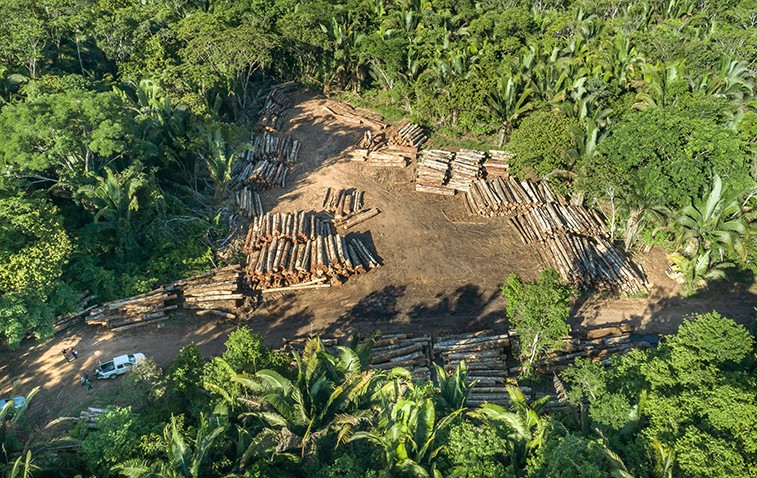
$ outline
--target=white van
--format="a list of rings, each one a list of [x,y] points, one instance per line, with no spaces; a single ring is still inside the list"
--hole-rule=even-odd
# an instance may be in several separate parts
[[[133,354],[127,354],[116,357],[112,360],[107,362],[98,362],[99,364],[95,371],[95,377],[98,379],[114,378],[130,370],[136,364],[145,359],[145,355],[141,353],[137,353]]]

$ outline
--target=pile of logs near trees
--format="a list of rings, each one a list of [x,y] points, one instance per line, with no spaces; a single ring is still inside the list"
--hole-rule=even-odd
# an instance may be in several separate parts
[[[485,157],[485,153],[478,151],[463,149],[456,153],[442,150],[427,150],[423,152],[422,159],[418,164],[416,178],[416,191],[445,195],[453,195],[458,191],[468,191],[472,182],[481,177],[483,172],[481,164]]]
[[[248,231],[245,247],[248,253],[247,277],[249,285],[254,289],[285,289],[308,288],[340,284],[351,275],[363,273],[380,265],[368,248],[356,237],[346,237],[338,233],[330,220],[321,218],[315,214],[301,211],[293,213],[269,213],[254,220]]]
[[[497,176],[508,179],[510,175],[510,163],[515,155],[509,152],[496,150],[489,150],[488,155],[483,164],[484,169],[487,178]]]
[[[411,147],[417,150],[427,141],[428,137],[423,128],[417,124],[413,123],[407,123],[390,136],[388,140],[389,145],[393,145]]]
[[[246,186],[235,193],[236,204],[238,209],[242,215],[249,218],[256,217],[263,215],[263,208],[261,199],[259,194]]]
[[[465,196],[471,213],[483,216],[496,216],[507,215],[525,244],[536,243],[540,245],[539,253],[548,265],[558,271],[563,279],[581,288],[607,289],[632,294],[647,289],[646,278],[634,263],[614,247],[608,240],[604,222],[597,212],[579,205],[571,205],[560,195],[553,192],[545,182],[518,181],[496,177],[488,181],[477,179]]]
[[[337,219],[347,218],[363,209],[364,203],[364,192],[353,188],[347,189],[341,189],[335,190],[328,187],[323,202],[323,210],[331,214]]]
[[[297,86],[293,81],[273,86],[266,98],[263,108],[259,114],[260,118],[257,129],[261,131],[267,130],[270,131],[278,131],[283,125],[284,117],[287,110],[292,106],[293,102],[290,95]]]
[[[244,296],[240,291],[241,267],[238,263],[223,268],[219,268],[175,282],[172,286],[179,292],[180,300],[184,308],[196,310],[196,315],[212,315],[229,319],[237,318],[234,313]]]
[[[422,159],[418,164],[416,170],[416,191],[445,195],[454,195],[455,191],[446,187],[449,177],[450,163],[454,157],[454,153],[441,150],[425,150],[422,155]]]
[[[347,153],[351,161],[367,162],[365,163],[373,166],[396,167],[403,168],[414,161],[417,156],[417,149],[413,147],[391,145],[380,149],[372,150],[359,148],[350,150]]]
[[[563,370],[572,365],[577,357],[588,358],[594,361],[601,361],[606,364],[609,358],[615,354],[627,352],[635,348],[647,348],[651,345],[646,342],[632,342],[629,328],[629,332],[592,339],[587,339],[571,337],[565,339],[565,346],[560,350],[549,354],[547,358],[534,363],[535,369],[539,374],[549,374]],[[519,365],[510,369],[511,374],[520,373],[522,369]]]
[[[252,156],[244,158],[248,161],[256,162],[263,161],[267,161],[278,164],[285,164],[292,167],[296,162],[301,146],[301,142],[288,136],[281,136],[267,132],[255,137],[252,150],[245,153],[245,156]]]
[[[495,334],[490,331],[481,331],[472,333],[440,337],[434,345],[434,352],[442,358],[444,370],[448,373],[452,373],[461,361],[465,362],[468,369],[468,381],[478,381],[469,394],[468,404],[474,406],[484,402],[499,403],[507,399],[508,395],[505,386],[508,373],[506,359],[506,350],[510,348],[510,334]]]
[[[90,302],[94,300],[96,296],[88,291],[86,291],[80,295],[76,308],[77,312],[70,313],[62,316],[55,316],[53,328],[55,334],[83,321],[84,317],[93,309],[97,307],[97,305],[89,305]]]
[[[450,176],[446,187],[462,192],[466,192],[469,190],[471,183],[482,176],[482,163],[486,156],[484,152],[472,150],[461,149],[450,163]]]
[[[179,308],[176,303],[177,295],[173,287],[168,286],[159,288],[152,291],[131,297],[102,304],[90,310],[89,315],[86,319],[86,323],[90,325],[102,325],[113,331],[121,331],[145,325],[157,323],[168,319],[166,312]],[[174,303],[169,305],[169,301]]]
[[[424,335],[415,337],[411,334],[389,334],[381,336],[373,344],[370,364],[373,369],[390,370],[396,367],[402,367],[407,369],[415,379],[431,380],[432,346],[431,337]]]
[[[89,407],[87,409],[80,412],[79,419],[82,422],[89,428],[98,428],[98,424],[97,421],[99,417],[104,414],[107,410],[103,408]]]

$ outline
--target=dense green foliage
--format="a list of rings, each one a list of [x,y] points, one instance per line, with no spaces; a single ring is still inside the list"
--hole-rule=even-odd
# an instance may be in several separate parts
[[[154,364],[141,364],[124,381],[118,400],[121,404],[99,418],[97,429],[75,426],[69,433],[82,441],[75,452],[56,451],[53,443],[32,449],[35,466],[60,476],[137,477],[159,476],[200,477],[244,476],[293,478],[310,476],[427,477],[436,476],[517,478],[590,477],[603,478],[754,477],[757,463],[757,384],[754,375],[757,359],[755,341],[745,328],[713,312],[686,320],[677,333],[664,338],[657,348],[633,351],[612,357],[609,366],[581,359],[560,374],[566,407],[560,412],[547,413],[548,396],[532,401],[518,387],[508,386],[508,406],[485,404],[468,408],[466,391],[457,406],[450,406],[466,379],[464,367],[435,379],[440,384],[412,379],[406,369],[380,370],[368,367],[370,346],[342,347],[330,354],[317,337],[308,341],[302,354],[292,353],[293,364],[284,366],[275,359],[276,370],[259,368],[264,362],[250,362],[218,383],[211,383],[214,371],[192,345],[184,348],[164,375]],[[238,331],[228,349],[232,350],[244,340],[255,356],[277,356],[248,331]],[[22,465],[26,450],[6,437],[7,466]],[[549,387],[553,380],[551,376],[538,386]],[[0,415],[5,427],[16,424]],[[238,386],[235,398],[229,391]]]

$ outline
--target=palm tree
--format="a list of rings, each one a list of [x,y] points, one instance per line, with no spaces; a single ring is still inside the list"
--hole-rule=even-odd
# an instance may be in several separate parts
[[[735,251],[745,257],[747,253],[741,238],[747,234],[747,223],[743,220],[741,207],[735,194],[724,191],[721,178],[716,174],[711,189],[704,198],[692,200],[691,204],[681,209],[675,221],[683,233],[679,238],[679,247],[682,245],[693,250],[691,255],[695,257],[703,254],[708,251],[716,251],[719,255],[720,261],[724,261],[724,252],[729,251]]]
[[[369,404],[374,391],[381,377],[372,371],[362,371],[364,361],[356,351],[347,347],[339,347],[339,357],[333,357],[325,351],[320,339],[315,338],[308,341],[302,356],[294,353],[297,369],[296,379],[291,380],[272,370],[262,370],[251,376],[239,375],[233,379],[248,389],[250,396],[241,401],[252,410],[241,415],[245,418],[258,418],[268,426],[263,432],[263,437],[272,438],[278,453],[298,449],[301,457],[315,452],[318,440],[335,430],[349,428],[370,416]]]
[[[488,420],[494,424],[504,427],[505,435],[512,449],[510,454],[513,470],[517,472],[525,461],[530,450],[537,449],[543,445],[549,420],[541,415],[550,399],[548,395],[529,405],[522,391],[517,387],[508,384],[507,389],[510,400],[509,410],[499,405],[486,403],[471,414],[475,417]]]
[[[673,469],[675,462],[675,452],[667,448],[657,439],[652,439],[651,443],[655,453],[655,478],[673,478]]]
[[[688,83],[684,81],[686,68],[683,62],[676,62],[669,65],[657,64],[653,65],[645,63],[641,64],[641,78],[635,81],[634,85],[638,92],[633,107],[642,111],[652,107],[662,107],[672,105],[680,94],[689,88]]]
[[[498,79],[496,89],[488,97],[488,102],[490,107],[500,120],[500,128],[499,147],[503,146],[522,115],[533,109],[534,105],[532,101],[534,91],[529,80],[518,74],[513,74],[508,71],[502,71]]]
[[[136,459],[114,466],[113,470],[128,478],[200,478],[206,476],[206,467],[210,452],[218,438],[224,434],[226,427],[219,418],[225,417],[226,410],[223,405],[215,409],[211,419],[207,419],[203,413],[200,417],[200,421],[195,438],[190,442],[181,429],[178,418],[173,416],[164,429],[164,437],[166,460],[152,462]]]
[[[0,445],[5,453],[14,452],[13,445],[14,438],[18,427],[22,420],[28,407],[30,402],[39,391],[40,387],[35,387],[26,395],[24,404],[19,408],[15,408],[15,401],[9,400],[0,410]]]
[[[26,455],[21,455],[14,461],[12,465],[8,465],[3,468],[2,477],[5,478],[31,478],[35,472],[39,470],[39,467],[33,464],[32,455],[32,451],[27,451]]]
[[[435,397],[440,405],[440,409],[449,412],[465,408],[466,402],[470,393],[476,382],[468,383],[467,376],[467,367],[464,361],[459,363],[455,370],[452,374],[448,375],[442,366],[435,364],[437,381],[439,385],[439,393]]]
[[[206,147],[202,156],[215,186],[214,198],[214,202],[218,203],[226,196],[226,189],[231,179],[231,175],[234,164],[238,156],[238,152],[228,145],[223,135],[220,125],[214,123],[208,126],[200,126],[200,133],[204,136],[206,143]]]
[[[411,397],[398,399],[394,404],[385,403],[380,413],[377,424],[369,431],[355,432],[347,441],[368,440],[384,448],[387,465],[387,469],[382,471],[380,477],[389,477],[404,475],[424,478],[429,477],[441,477],[441,473],[436,468],[435,460],[442,448],[437,442],[437,436],[443,430],[461,413],[461,408],[438,420],[432,398]]]

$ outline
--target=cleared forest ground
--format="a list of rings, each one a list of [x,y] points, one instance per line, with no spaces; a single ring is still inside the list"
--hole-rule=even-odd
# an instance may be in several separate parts
[[[280,346],[281,339],[314,334],[337,337],[357,330],[367,334],[375,330],[422,332],[435,335],[487,328],[504,329],[504,303],[498,287],[510,272],[532,280],[543,267],[534,249],[523,244],[506,218],[485,218],[469,216],[462,196],[442,197],[415,192],[412,183],[414,169],[379,168],[338,158],[344,149],[358,141],[365,129],[332,115],[323,107],[334,102],[316,94],[301,93],[287,116],[289,122],[282,132],[303,142],[298,164],[294,167],[286,189],[267,191],[261,194],[266,211],[320,210],[327,187],[364,189],[366,207],[380,208],[381,214],[356,227],[364,243],[377,253],[383,267],[351,278],[341,287],[266,295],[265,302],[246,319],[247,325],[264,335],[271,345]],[[143,352],[166,367],[182,346],[195,341],[206,356],[222,353],[224,339],[236,324],[179,315],[167,322],[114,334],[95,327],[74,327],[42,344],[27,342],[19,349],[0,352],[0,390],[7,391],[16,380],[20,393],[39,385],[43,388],[29,410],[30,423],[39,428],[62,413],[75,411],[92,404],[109,405],[100,399],[118,384],[97,382],[93,391],[79,385],[78,376],[95,368],[98,359],[106,360],[123,353]],[[652,289],[647,297],[633,299],[590,296],[577,302],[572,320],[575,327],[595,327],[606,323],[631,322],[640,334],[672,333],[687,314],[716,310],[742,323],[753,321],[757,299],[754,292],[723,283],[693,299],[680,299],[676,285],[663,273],[667,265],[663,251],[655,250],[637,259],[647,273]],[[68,365],[62,356],[62,348],[72,346],[79,350],[79,360]]]

